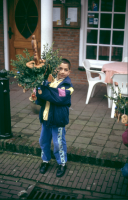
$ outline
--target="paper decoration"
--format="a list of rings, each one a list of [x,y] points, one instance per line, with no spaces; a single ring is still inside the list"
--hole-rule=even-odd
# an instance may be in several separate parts
[[[60,9],[62,8],[57,7],[53,7],[53,21],[55,21],[60,20],[60,16],[61,10]]]
[[[68,18],[72,19],[71,20],[71,22],[77,22],[77,8],[68,8]]]

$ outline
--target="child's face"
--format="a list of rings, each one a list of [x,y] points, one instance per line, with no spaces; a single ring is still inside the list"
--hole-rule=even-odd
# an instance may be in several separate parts
[[[69,64],[61,63],[59,67],[58,68],[59,71],[57,75],[57,78],[60,79],[67,78],[65,77],[69,76],[70,72],[68,65]]]

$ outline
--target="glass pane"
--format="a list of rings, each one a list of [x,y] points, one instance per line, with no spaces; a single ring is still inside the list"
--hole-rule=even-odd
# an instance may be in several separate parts
[[[33,0],[27,0],[29,1],[23,0],[19,0],[16,7],[15,14],[15,20],[17,28],[22,35],[22,36],[26,38],[30,37],[32,33],[33,33],[36,28],[38,20],[38,13],[36,5]]]
[[[126,10],[126,0],[115,0],[114,3],[114,12],[125,12]]]
[[[99,46],[99,60],[107,60],[108,62],[109,58],[109,51],[110,47],[105,47]]]
[[[123,48],[121,47],[112,47],[112,50],[111,61],[122,61]]]
[[[112,11],[112,0],[101,0],[101,11]]]
[[[22,0],[26,8],[28,8],[28,6],[30,5],[30,1],[32,0],[29,0],[25,1],[27,0]]]
[[[15,12],[15,17],[20,16],[25,16],[26,14],[25,6],[24,5],[22,1],[23,0],[19,0],[16,7]]]
[[[112,15],[110,14],[101,14],[100,28],[111,28],[111,19]]]
[[[95,13],[88,13],[88,21],[87,26],[89,27],[93,27],[97,28],[98,26],[98,17],[99,15]]]
[[[30,31],[28,28],[28,26],[26,25],[22,33],[22,34],[26,39],[30,37],[32,33]]]
[[[22,32],[25,26],[26,22],[27,21],[23,18],[25,17],[15,17],[15,21],[18,29],[20,33]]]
[[[124,31],[113,31],[113,33],[112,44],[117,45],[123,45],[124,37]]]
[[[111,31],[102,31],[101,29],[100,34],[100,41],[99,39],[100,42],[98,43],[103,44],[110,44],[110,37]]]
[[[88,0],[88,11],[99,11],[99,0]]]
[[[38,16],[38,13],[36,5],[33,0],[32,2],[31,0],[31,3],[29,7],[28,8],[28,13],[27,11],[28,16]]]
[[[96,59],[97,50],[97,46],[86,46],[86,58],[89,59]]]
[[[28,17],[28,25],[32,33],[33,33],[37,25],[38,19],[38,17]]]
[[[97,36],[98,30],[87,30],[87,43],[97,43]]]
[[[125,15],[123,14],[114,14],[114,19],[113,28],[116,29],[124,29],[125,25]]]

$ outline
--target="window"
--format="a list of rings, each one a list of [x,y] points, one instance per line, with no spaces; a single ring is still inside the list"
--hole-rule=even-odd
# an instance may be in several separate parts
[[[87,10],[86,14],[85,20],[86,18],[85,25],[86,23],[85,32],[85,41],[84,46],[85,44],[84,58],[92,60],[103,61],[122,61],[123,57],[124,44],[124,40],[126,27],[125,28],[126,12],[126,0],[93,0],[89,0],[86,2]]]
[[[35,30],[38,22],[38,13],[36,5],[34,1],[32,0],[19,0],[16,7],[15,14],[15,20],[17,28],[23,37],[27,38],[26,39],[30,37]]]

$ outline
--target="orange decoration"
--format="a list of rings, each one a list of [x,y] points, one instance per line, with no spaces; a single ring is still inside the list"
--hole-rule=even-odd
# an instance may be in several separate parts
[[[43,66],[45,62],[45,60],[39,59],[38,50],[38,45],[36,40],[35,35],[32,35],[32,39],[31,43],[34,54],[34,61],[27,62],[26,65],[27,67],[32,68],[34,67],[32,66],[39,68]]]
[[[31,96],[32,100],[34,100],[34,102],[37,98],[35,94],[36,93],[32,93]]]
[[[32,68],[34,67],[39,68],[43,66],[43,64],[44,66],[46,61],[41,59],[39,59],[38,50],[38,45],[36,40],[35,35],[32,35],[32,39],[31,43],[34,54],[34,60],[32,61],[27,62],[26,65],[27,67]],[[49,74],[48,79],[49,82],[52,82],[54,79],[52,75],[53,74]],[[48,70],[46,69],[44,74],[44,76],[46,72]],[[34,100],[33,98],[37,98],[35,97],[31,98]]]
[[[19,87],[22,87],[22,85],[18,84]]]
[[[23,93],[24,93],[29,89],[23,89]]]
[[[123,115],[122,115],[121,119],[122,117],[121,122],[125,124],[128,122],[128,116],[125,114]]]
[[[52,82],[53,81],[53,77],[52,74],[49,74],[48,78],[48,82]]]

